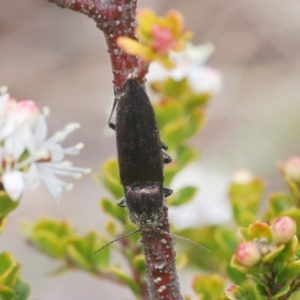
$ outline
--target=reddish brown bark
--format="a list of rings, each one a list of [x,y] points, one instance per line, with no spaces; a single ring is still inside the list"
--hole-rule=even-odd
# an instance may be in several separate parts
[[[148,287],[151,299],[160,300],[178,300],[183,299],[180,293],[179,283],[175,265],[175,255],[173,238],[168,234],[169,232],[168,210],[166,206],[164,209],[164,220],[160,227],[158,228],[168,233],[165,233],[159,230],[147,231],[141,231],[142,237],[142,242],[144,246],[144,251],[146,259],[147,279]]]

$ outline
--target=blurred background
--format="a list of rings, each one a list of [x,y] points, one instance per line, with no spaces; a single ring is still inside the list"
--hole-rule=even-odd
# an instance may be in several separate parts
[[[201,0],[180,1],[176,0],[139,0],[139,7],[151,7],[160,15],[173,8],[181,12],[185,19],[186,27],[195,32],[193,43],[212,42],[217,49],[207,64],[222,71],[224,79],[223,91],[215,96],[207,110],[207,122],[201,133],[190,142],[203,152],[201,161],[179,176],[177,182],[188,183],[187,172],[195,172],[190,180],[201,188],[197,210],[199,222],[227,221],[230,216],[226,202],[226,187],[234,170],[245,167],[265,179],[268,191],[277,191],[285,189],[275,165],[276,161],[287,159],[290,155],[300,155],[300,2],[292,0]],[[66,144],[71,145],[81,141],[86,145],[80,156],[74,159],[76,166],[91,167],[94,173],[99,172],[103,160],[116,155],[114,133],[106,129],[106,121],[113,99],[109,58],[103,36],[92,20],[83,15],[61,8],[42,0],[0,0],[0,85],[7,85],[11,95],[18,99],[34,99],[40,107],[47,105],[52,109],[48,121],[51,134],[62,128],[66,123],[77,121],[83,126],[70,136]],[[99,210],[98,199],[106,193],[89,175],[77,182],[74,190],[64,194],[60,205],[56,204],[44,187],[26,192],[18,209],[10,215],[7,228],[1,236],[0,251],[9,250],[23,266],[22,277],[32,285],[31,298],[45,300],[84,299],[89,295],[88,299],[133,299],[127,290],[105,281],[99,281],[82,272],[70,272],[53,278],[46,275],[60,265],[35,251],[26,244],[19,231],[20,223],[24,220],[34,221],[43,216],[49,216],[59,219],[71,219],[81,233],[91,228],[102,229],[107,219]],[[187,294],[190,290],[190,278],[184,274],[182,290]],[[173,211],[171,217],[185,227],[184,220]]]

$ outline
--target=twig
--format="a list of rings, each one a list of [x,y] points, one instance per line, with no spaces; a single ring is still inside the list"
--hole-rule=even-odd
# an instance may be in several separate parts
[[[280,298],[277,299],[279,300],[285,300],[289,299],[292,294],[293,293],[297,290],[299,289],[300,285],[300,276],[298,277],[294,280],[292,282],[289,290],[285,295],[280,297]]]
[[[175,255],[173,238],[170,235],[166,234],[159,230],[145,231],[141,230],[142,238],[142,242],[144,245],[144,250],[146,259],[147,275],[148,287],[151,299],[160,300],[178,300],[183,299],[180,293],[178,278],[175,266]],[[161,230],[169,232],[168,210],[165,206],[164,213],[164,219],[163,223],[160,227]]]

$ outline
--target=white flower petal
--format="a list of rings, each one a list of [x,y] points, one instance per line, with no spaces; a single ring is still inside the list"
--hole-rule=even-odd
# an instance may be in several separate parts
[[[29,169],[24,175],[25,182],[26,186],[26,188],[31,189],[32,189],[38,186],[41,180],[40,172],[39,171],[35,163],[31,164]]]
[[[48,130],[46,121],[44,116],[43,115],[39,115],[36,125],[34,134],[35,142],[38,145],[42,144],[45,140],[47,136]]]
[[[15,200],[17,201],[21,196],[24,190],[25,186],[24,177],[22,172],[18,171],[11,171],[13,172],[4,173],[2,177],[3,185],[7,194],[12,198],[10,199]]]
[[[175,64],[174,68],[169,70],[164,68],[163,66],[156,62],[150,64],[149,71],[147,75],[147,79],[150,83],[153,81],[163,81],[169,77],[176,81],[179,81],[186,77],[190,85],[194,92],[199,93],[209,93],[214,94],[220,91],[222,84],[222,77],[220,71],[207,67],[204,65],[214,49],[213,45],[209,43],[206,44],[195,46],[189,43],[184,51],[177,53],[172,53],[171,56]],[[150,96],[156,98],[154,94]]]
[[[61,196],[63,188],[66,184],[66,183],[62,181],[55,176],[53,174],[47,167],[48,166],[42,166],[41,163],[38,167],[41,175],[42,180],[46,186],[48,190],[54,199],[59,203],[60,201]]]

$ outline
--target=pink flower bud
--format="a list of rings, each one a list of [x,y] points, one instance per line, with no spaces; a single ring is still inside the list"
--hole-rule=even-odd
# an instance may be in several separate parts
[[[297,182],[300,182],[300,157],[294,156],[288,159],[284,166],[284,170],[286,174],[287,175]]]
[[[297,229],[296,223],[292,218],[285,216],[283,217],[277,218],[274,222],[272,226],[272,229],[273,239],[276,244],[283,244],[289,242],[293,237],[296,233],[296,229]]]
[[[243,265],[249,267],[253,266],[259,262],[261,258],[261,254],[256,244],[252,242],[247,242],[240,244],[237,249],[235,255],[236,255],[236,259]]]
[[[167,53],[173,46],[174,48],[175,42],[173,36],[170,30],[164,28],[158,25],[153,26],[153,27],[151,32],[153,36],[152,46],[155,51],[159,54],[163,55]]]
[[[31,127],[34,127],[35,125],[40,112],[36,104],[31,100],[22,100],[13,105],[10,108],[10,116],[12,117],[19,122],[21,122],[28,121]]]

